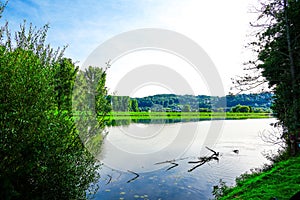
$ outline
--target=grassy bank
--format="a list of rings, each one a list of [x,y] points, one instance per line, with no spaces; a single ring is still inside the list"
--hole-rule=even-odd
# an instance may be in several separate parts
[[[110,120],[114,120],[133,119],[131,120],[140,119],[204,119],[246,119],[263,118],[267,118],[271,117],[270,113],[235,113],[229,112],[225,113],[221,112],[112,112],[106,116],[106,119]]]
[[[239,199],[243,199],[247,200],[252,199],[268,199],[276,199],[281,200],[288,199],[300,190],[300,156],[292,157],[287,160],[276,163],[271,167],[263,172],[256,172],[252,174],[248,175],[243,175],[236,180],[237,186],[232,188],[228,188],[223,191],[222,197],[218,198],[224,200]]]

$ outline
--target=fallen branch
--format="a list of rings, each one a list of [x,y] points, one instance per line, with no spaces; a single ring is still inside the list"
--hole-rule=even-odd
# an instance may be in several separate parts
[[[135,176],[135,177],[127,181],[127,183],[129,183],[135,180],[139,177],[139,174],[136,173],[132,171],[128,170],[127,171],[129,172],[137,176]]]
[[[172,162],[170,164],[174,165],[172,166],[165,170],[167,171],[178,166],[179,164]]]
[[[219,156],[219,152],[217,152],[211,149],[206,146],[206,148],[212,152],[213,152],[213,155],[218,156]]]
[[[203,163],[199,163],[201,164],[195,166],[192,168],[187,171],[190,172],[199,167],[203,165],[204,164],[206,163],[204,161]]]
[[[109,178],[108,182],[104,185],[109,185],[107,184],[111,183],[112,177],[111,175],[107,175]]]
[[[188,172],[190,172],[201,166],[206,163],[212,161],[210,160],[215,160],[219,161],[219,152],[217,152],[207,147],[206,148],[212,152],[214,153],[210,156],[206,157],[198,157],[198,161],[191,161],[187,162],[190,164],[194,164],[201,163],[188,170]]]

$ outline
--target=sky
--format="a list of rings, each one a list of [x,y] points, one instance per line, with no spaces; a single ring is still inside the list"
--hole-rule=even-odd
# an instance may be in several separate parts
[[[249,11],[257,4],[257,0],[229,0],[225,1],[191,0],[116,0],[112,1],[104,0],[88,0],[84,1],[74,0],[10,0],[1,20],[1,25],[7,20],[12,31],[16,31],[25,18],[27,23],[40,27],[47,23],[51,24],[47,41],[54,47],[69,45],[64,56],[72,58],[80,67],[95,49],[109,39],[120,34],[137,29],[148,28],[165,29],[170,30],[185,36],[199,45],[207,54],[214,64],[221,78],[224,89],[224,94],[229,94],[232,78],[243,73],[243,63],[251,57],[251,53],[245,48],[251,32],[249,22],[254,20],[256,15]],[[162,93],[175,93],[178,86],[168,85],[157,82],[149,82],[137,85],[128,92],[118,91],[118,84],[122,78],[139,67],[152,64],[166,66],[169,70],[173,70],[183,78],[192,88],[191,94],[213,94],[212,87],[208,83],[207,79],[215,77],[206,77],[202,74],[194,70],[190,63],[171,52],[160,51],[156,49],[148,50],[143,49],[123,55],[113,62],[107,73],[107,85],[110,93],[138,97]],[[99,63],[99,67],[106,64]],[[164,78],[169,78],[167,73]]]

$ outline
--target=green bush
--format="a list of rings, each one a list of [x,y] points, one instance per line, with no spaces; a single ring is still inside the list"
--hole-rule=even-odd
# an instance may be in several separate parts
[[[31,25],[27,33],[24,24],[16,35],[16,40],[12,41],[7,26],[1,28],[0,41],[0,145],[0,199],[86,199],[86,193],[91,183],[99,178],[96,170],[98,168],[93,157],[85,148],[80,138],[74,122],[70,108],[73,83],[77,71],[71,60],[62,58],[62,52],[52,50],[49,45],[44,44],[48,27],[36,31]],[[7,33],[4,39],[3,32]]]

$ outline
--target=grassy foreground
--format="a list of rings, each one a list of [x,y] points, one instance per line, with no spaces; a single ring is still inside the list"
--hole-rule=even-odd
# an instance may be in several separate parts
[[[281,200],[288,199],[300,190],[300,157],[299,155],[296,157],[292,157],[287,160],[276,163],[270,168],[262,172],[257,172],[249,175],[243,175],[236,180],[237,185],[235,187],[224,190],[222,197],[216,199],[228,200],[235,199],[251,200],[249,199],[265,199],[267,200],[272,199],[276,199]]]
[[[112,112],[106,116],[107,121],[108,120],[112,120],[133,119],[131,120],[140,119],[239,119],[264,118],[268,118],[273,117],[268,113],[238,113],[226,112],[228,113],[220,112]]]

